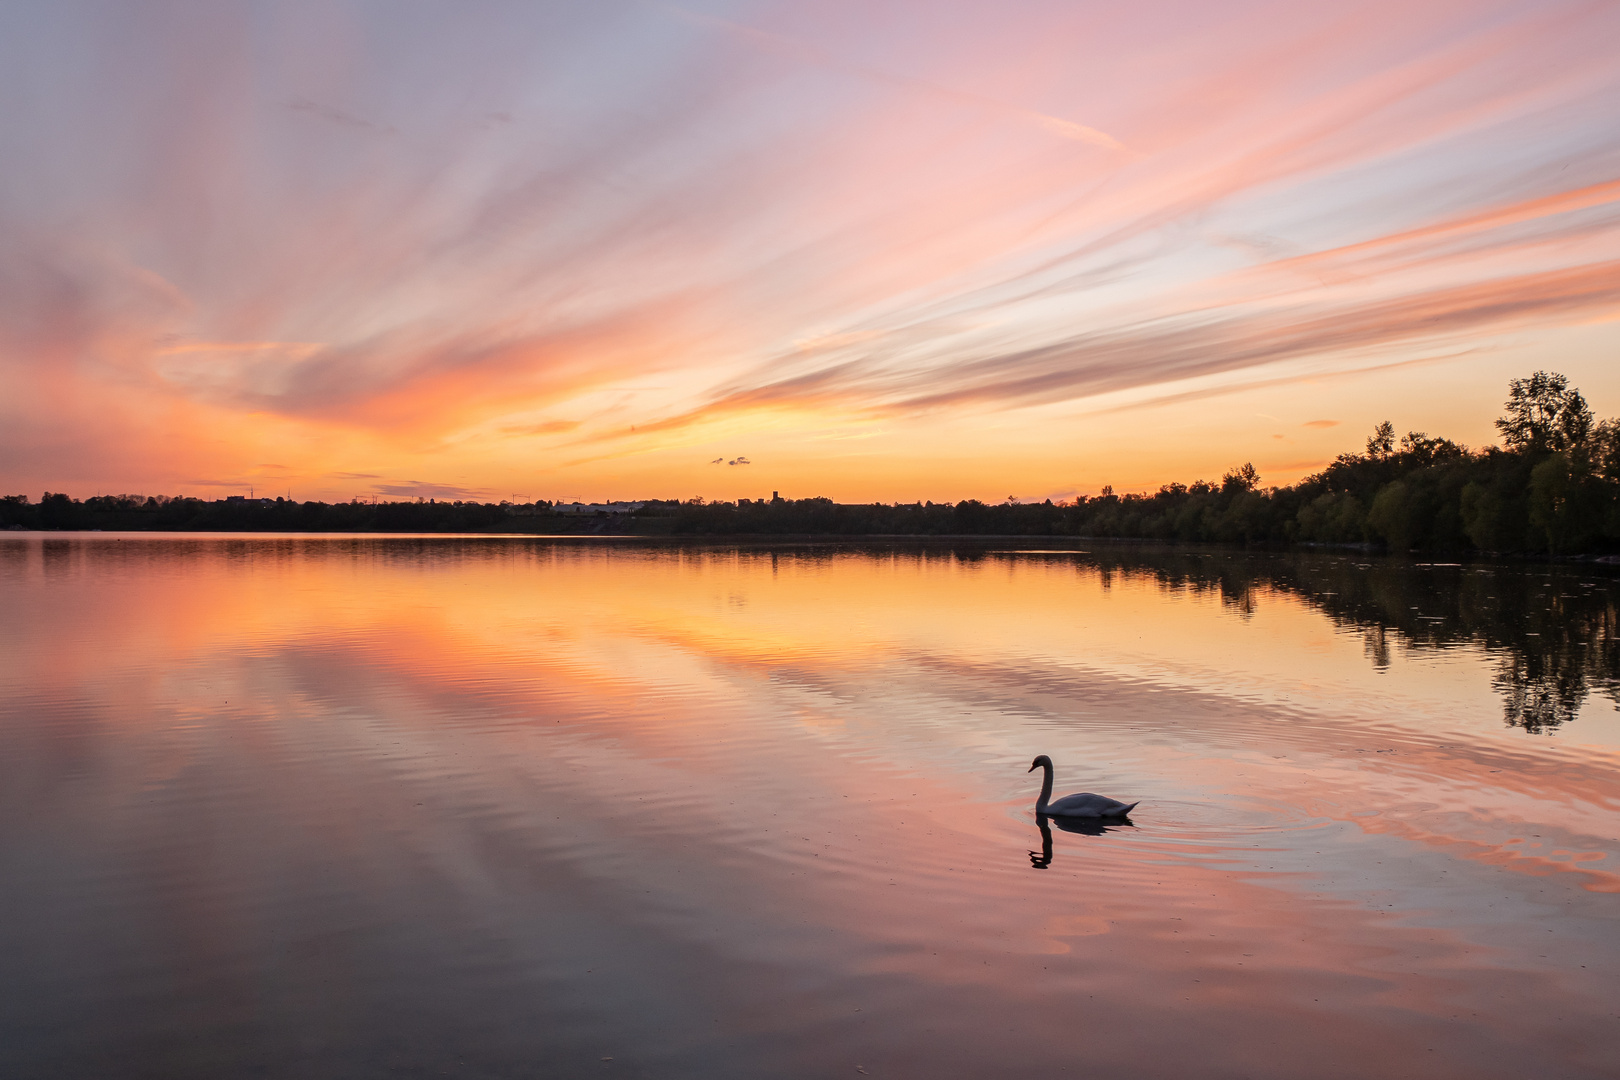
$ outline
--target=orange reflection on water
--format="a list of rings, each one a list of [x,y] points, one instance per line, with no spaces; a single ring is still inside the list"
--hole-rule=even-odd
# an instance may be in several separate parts
[[[196,1024],[276,1038],[276,994],[340,997],[336,1040],[364,1041],[412,1016],[454,1046],[472,1037],[471,1002],[530,1002],[529,1035],[551,1046],[618,1038],[615,1060],[795,1075],[860,1064],[901,1074],[1020,1073],[1068,1067],[1167,1074],[1496,1076],[1600,1073],[1612,1064],[1620,756],[1575,727],[1555,741],[1502,727],[1488,657],[1476,649],[1373,666],[1360,636],[1282,585],[1230,595],[1112,566],[1103,556],[1012,556],[940,549],[672,549],[500,539],[103,539],[3,542],[0,587],[18,620],[6,633],[6,778],[36,793],[16,819],[94,866],[99,912],[78,930],[91,942],[138,926],[167,988],[98,972],[108,1003],[196,1009],[212,979],[241,987],[239,1008]],[[1043,869],[1028,760],[1043,751],[1057,760],[1060,785],[1143,800],[1132,824],[1089,835],[1055,830]],[[341,991],[315,990],[334,925],[368,943],[345,952]],[[255,983],[274,940],[305,943],[277,991]],[[25,875],[24,916],[71,877],[67,862]],[[426,986],[428,1006],[397,1001],[399,979]],[[1602,707],[1577,720],[1603,733]]]

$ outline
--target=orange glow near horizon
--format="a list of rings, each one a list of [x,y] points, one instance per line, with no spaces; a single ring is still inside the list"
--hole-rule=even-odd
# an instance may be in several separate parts
[[[1603,417],[1620,413],[1620,146],[1620,79],[1608,51],[1620,13],[1605,6],[1359,3],[1320,11],[1262,2],[1209,7],[1175,0],[1108,13],[1038,0],[1012,11],[908,3],[644,7],[565,18],[538,10],[217,13],[208,20],[108,7],[82,21],[42,8],[0,14],[0,89],[29,102],[0,118],[11,181],[0,203],[0,491],[215,495],[254,490],[306,498],[634,499],[828,496],[843,501],[1054,499],[1208,478],[1251,460],[1267,483],[1291,483],[1359,445],[1376,422],[1488,444],[1508,380],[1541,367],[1565,373]]]

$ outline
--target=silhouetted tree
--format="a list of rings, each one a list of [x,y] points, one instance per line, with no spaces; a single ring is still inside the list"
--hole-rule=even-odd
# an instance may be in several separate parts
[[[1593,415],[1578,390],[1572,389],[1563,375],[1538,370],[1527,378],[1511,380],[1505,415],[1494,422],[1509,449],[1524,452],[1569,451],[1586,447],[1593,430]]]
[[[1369,457],[1380,458],[1390,455],[1394,449],[1394,426],[1387,420],[1380,423],[1366,441],[1366,452]]]
[[[1242,492],[1253,492],[1258,486],[1260,477],[1252,463],[1246,463],[1230,470],[1223,476],[1222,491],[1231,494]]]

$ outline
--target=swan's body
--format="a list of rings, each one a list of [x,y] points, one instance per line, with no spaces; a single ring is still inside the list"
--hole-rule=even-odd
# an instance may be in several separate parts
[[[1064,796],[1054,802],[1049,800],[1052,791],[1054,770],[1052,760],[1044,754],[1034,759],[1029,771],[1039,768],[1043,768],[1043,783],[1035,808],[1036,815],[1077,818],[1100,819],[1123,819],[1138,803],[1125,804],[1114,799],[1091,793],[1076,793]]]

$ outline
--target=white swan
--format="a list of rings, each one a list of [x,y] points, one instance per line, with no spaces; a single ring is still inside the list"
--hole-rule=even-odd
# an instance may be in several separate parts
[[[1034,809],[1037,815],[1083,818],[1123,818],[1140,803],[1125,804],[1107,797],[1090,793],[1078,793],[1067,795],[1054,802],[1049,802],[1053,784],[1054,767],[1051,759],[1044,754],[1034,759],[1029,772],[1041,767],[1044,771],[1042,787]]]

